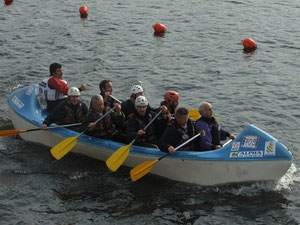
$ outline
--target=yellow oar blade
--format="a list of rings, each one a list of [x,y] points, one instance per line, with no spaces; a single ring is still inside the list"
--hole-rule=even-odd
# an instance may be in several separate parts
[[[78,137],[79,139],[80,134],[74,137],[70,137],[59,143],[50,150],[50,151],[54,158],[56,158],[58,160],[60,159],[70,151],[71,151],[74,146],[76,145],[77,141]]]
[[[159,161],[160,160],[155,160],[153,161],[147,161],[143,163],[132,169],[131,168],[130,175],[133,182],[141,178],[150,172],[153,167],[153,165]]]
[[[26,130],[3,130],[5,131],[0,131],[0,137],[12,136],[16,135],[20,133],[26,132]]]
[[[121,147],[115,152],[106,160],[106,164],[109,169],[114,172],[119,168],[126,159],[129,154],[132,143],[128,144],[130,145],[123,146]]]
[[[194,120],[196,121],[197,120],[200,118],[200,114],[198,110],[196,109],[193,109],[189,110],[189,117]],[[215,118],[219,124],[219,122],[220,122],[218,117],[215,117]]]
[[[200,117],[199,111],[196,109],[193,109],[189,110],[189,117],[194,120],[198,120]]]

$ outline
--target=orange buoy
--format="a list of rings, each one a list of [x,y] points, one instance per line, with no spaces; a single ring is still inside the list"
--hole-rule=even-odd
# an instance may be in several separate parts
[[[242,43],[244,47],[244,49],[256,49],[257,47],[256,43],[253,39],[249,38],[245,38],[247,39],[242,40]]]
[[[88,8],[84,5],[80,7],[79,10],[81,16],[85,16],[85,18],[88,14]]]
[[[162,33],[166,31],[167,30],[165,26],[164,25],[160,23],[157,23],[152,26],[155,32],[158,33]]]

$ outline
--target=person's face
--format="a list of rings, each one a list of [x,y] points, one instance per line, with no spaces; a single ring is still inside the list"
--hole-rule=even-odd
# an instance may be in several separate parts
[[[188,115],[179,115],[181,116],[176,116],[176,121],[178,124],[179,125],[182,127],[183,127],[187,124],[188,120]]]
[[[112,93],[113,91],[113,87],[112,82],[108,82],[107,84],[106,82],[106,85],[103,91],[105,92],[109,92]]]
[[[96,112],[101,113],[104,109],[104,104],[102,100],[101,99],[97,100],[93,105],[93,108]]]
[[[77,105],[79,101],[79,96],[69,96],[70,101],[72,105]]]
[[[173,105],[171,106],[177,107],[179,103],[179,102],[180,101],[176,100],[170,104]]]
[[[54,71],[53,76],[57,77],[58,78],[62,79],[63,75],[63,71],[62,68],[56,68],[55,73]]]
[[[202,114],[202,116],[206,118],[211,119],[213,114],[213,109],[211,105],[209,103],[207,106],[206,104],[206,109]]]
[[[137,113],[143,116],[147,113],[146,112],[147,106],[136,106]]]

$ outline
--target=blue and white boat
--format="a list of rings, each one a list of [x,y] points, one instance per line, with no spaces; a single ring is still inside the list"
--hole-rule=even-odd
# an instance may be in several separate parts
[[[287,171],[291,165],[292,161],[292,154],[283,144],[267,133],[253,125],[247,125],[237,138],[222,148],[217,150],[201,152],[193,152],[179,151],[165,158],[155,165],[151,171],[151,173],[177,181],[192,183],[203,185],[216,185],[228,183],[246,182],[279,180]],[[12,122],[16,130],[39,128],[46,115],[45,107],[41,106],[38,96],[38,85],[32,85],[13,91],[8,98],[8,102]],[[105,162],[111,155],[124,144],[92,137],[85,135],[81,135],[78,140],[76,145],[71,152],[82,154]],[[78,133],[65,128],[57,128],[46,131],[38,131],[21,133],[20,135],[24,140],[39,143],[49,147],[53,147],[66,138],[78,135]],[[130,167],[134,167],[146,161],[152,161],[166,154],[156,149],[136,146],[132,146],[128,157],[122,165]]]

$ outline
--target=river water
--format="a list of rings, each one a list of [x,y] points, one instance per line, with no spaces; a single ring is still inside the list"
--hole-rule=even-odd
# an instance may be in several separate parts
[[[40,81],[48,75],[48,66],[55,61],[63,64],[64,76],[71,86],[78,86],[82,83],[88,83],[88,90],[81,96],[87,104],[91,96],[99,92],[98,85],[103,78],[112,80],[114,87],[114,96],[120,99],[128,99],[131,84],[141,84],[152,106],[159,105],[165,91],[171,89],[178,91],[181,97],[180,106],[196,109],[201,101],[210,101],[214,108],[214,114],[220,118],[223,127],[237,135],[249,122],[271,134],[288,147],[293,154],[294,160],[291,168],[280,181],[206,187],[176,182],[150,175],[133,184],[128,176],[129,168],[123,167],[116,173],[109,172],[104,163],[81,156],[69,154],[60,161],[55,161],[46,147],[24,141],[17,137],[0,138],[0,224],[290,224],[300,224],[299,208],[300,204],[299,145],[300,108],[299,104],[300,88],[299,72],[300,68],[300,22],[299,18],[300,2],[291,0],[241,1],[198,0],[184,1],[147,1],[93,0],[87,1],[69,0],[63,1],[53,0],[15,1],[7,7],[3,1],[0,6],[0,130],[12,129],[6,99],[12,90]],[[245,53],[240,41],[249,36],[258,44],[257,50],[251,53]],[[162,22],[169,30],[161,37],[153,35],[152,24]],[[85,3],[90,11],[87,19],[81,19],[77,9]]]

